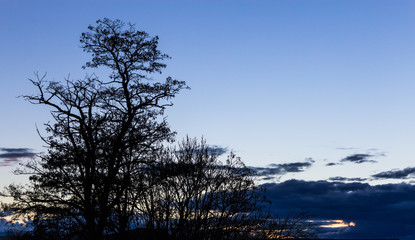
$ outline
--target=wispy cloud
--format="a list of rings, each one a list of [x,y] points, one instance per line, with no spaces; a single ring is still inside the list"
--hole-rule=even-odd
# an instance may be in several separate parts
[[[0,148],[0,167],[11,166],[12,166],[20,161],[25,158],[31,158],[33,157],[37,154],[31,150],[33,149],[25,148]]]
[[[375,178],[376,179],[406,179],[411,177],[415,177],[415,167],[410,167],[400,170],[393,170],[381,172],[373,175],[371,176]]]
[[[208,149],[211,152],[213,152],[219,155],[226,154],[224,153],[228,152],[228,148],[215,145],[211,145],[213,146],[209,146]]]
[[[357,164],[368,163],[377,163],[378,161],[374,159],[378,157],[382,157],[386,156],[384,152],[380,152],[379,149],[375,148],[371,148],[364,151],[367,153],[356,153],[350,154],[339,161],[337,162],[330,162],[325,165],[327,166],[331,166],[342,165],[345,163],[353,163]],[[345,151],[353,150],[357,150],[357,148],[349,147],[338,147],[337,150],[347,150]]]
[[[305,162],[296,162],[280,164],[271,164],[266,167],[250,167],[250,168],[255,171],[256,176],[264,177],[264,179],[269,179],[274,176],[283,175],[287,173],[291,173],[302,172],[306,170],[304,169],[311,167],[315,161],[311,158],[307,158]]]
[[[215,154],[219,156],[224,154],[229,151],[227,147],[223,147],[215,145],[210,145],[212,146],[209,146],[205,149],[210,153],[211,153]],[[178,150],[175,152],[180,153],[187,152],[183,150],[182,150]],[[192,153],[196,153],[200,151],[200,149],[196,149],[192,150],[195,151]]]
[[[358,148],[350,147],[338,147],[334,149],[341,150],[355,150]]]
[[[358,164],[370,162],[371,163],[376,163],[377,161],[370,159],[375,156],[374,155],[368,154],[354,154],[347,156],[348,157],[342,159],[341,162],[350,162]]]
[[[327,163],[326,166],[330,166],[341,165],[341,163],[337,163],[331,162],[329,163]]]
[[[330,177],[329,180],[332,181],[351,182],[360,182],[368,180],[367,178],[350,178],[338,176],[334,177]]]

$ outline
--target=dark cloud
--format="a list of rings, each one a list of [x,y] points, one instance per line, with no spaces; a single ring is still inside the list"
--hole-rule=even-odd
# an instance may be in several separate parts
[[[340,163],[336,163],[330,162],[331,163],[327,163],[326,166],[330,166],[341,165]]]
[[[415,236],[415,215],[412,210],[415,209],[415,186],[407,183],[378,185],[372,186],[366,183],[355,182],[347,183],[339,181],[312,181],[291,180],[280,183],[269,183],[261,185],[266,189],[267,197],[272,201],[275,213],[285,214],[294,209],[299,209],[307,211],[317,219],[330,220],[339,219],[349,222],[353,221],[357,226],[337,229],[324,230],[324,237],[331,238],[335,237],[344,238],[398,238],[402,240],[408,240]]]
[[[225,154],[227,151],[228,153],[228,148],[224,147],[222,147],[215,145],[211,145],[213,146],[209,146],[208,145],[207,150],[209,153],[213,153],[219,155],[219,156]],[[177,150],[176,152],[178,153],[182,152],[186,152],[182,150]],[[196,149],[194,153],[198,152],[199,150],[200,149]]]
[[[31,149],[27,148],[0,148],[0,167],[8,166],[12,166],[17,163],[21,161],[24,158],[30,158],[35,156],[36,154]]]
[[[410,177],[415,177],[415,167],[409,167],[402,170],[394,170],[382,172],[372,175],[375,179],[406,179]]]
[[[261,178],[261,180],[268,181],[275,180],[276,178],[277,177],[269,176],[265,176]]]
[[[271,164],[266,167],[249,167],[253,170],[254,170],[256,175],[259,176],[263,177],[268,179],[274,175],[281,175],[292,172],[294,173],[297,172],[302,172],[307,168],[311,167],[314,162],[315,162],[313,159],[309,158],[304,162],[297,162],[281,164]]]
[[[358,164],[369,162],[373,163],[378,162],[369,158],[375,157],[373,156],[375,155],[367,154],[354,154],[347,156],[348,157],[342,159],[341,162],[352,162]]]
[[[15,153],[29,152],[32,150],[28,148],[0,148],[0,152]]]
[[[350,181],[359,182],[369,180],[366,178],[350,178],[338,176],[334,177],[330,177],[329,180],[332,181]]]
[[[226,154],[224,153],[228,152],[228,148],[215,145],[211,145],[213,146],[209,146],[208,149],[211,152],[213,152],[219,155]]]

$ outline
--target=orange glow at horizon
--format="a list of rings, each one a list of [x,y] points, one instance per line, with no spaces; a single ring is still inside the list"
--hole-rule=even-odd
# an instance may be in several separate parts
[[[356,226],[356,223],[352,221],[348,223],[342,220],[328,220],[323,222],[328,224],[324,224],[320,225],[320,227],[327,228],[337,228],[352,227]]]

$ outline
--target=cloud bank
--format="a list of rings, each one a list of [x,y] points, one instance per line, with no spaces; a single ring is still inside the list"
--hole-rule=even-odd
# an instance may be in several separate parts
[[[350,183],[346,183],[338,181],[312,181],[291,180],[280,183],[267,183],[262,185],[266,190],[267,197],[272,201],[273,211],[282,215],[287,214],[294,209],[299,209],[307,211],[317,219],[324,220],[333,220],[340,219],[346,222],[353,222],[357,225],[349,227],[336,229],[332,228],[323,230],[321,237],[332,238],[398,238],[402,240],[415,239],[415,215],[412,210],[415,209],[415,186],[406,183],[396,184],[388,184],[372,186],[366,183],[354,182]]]

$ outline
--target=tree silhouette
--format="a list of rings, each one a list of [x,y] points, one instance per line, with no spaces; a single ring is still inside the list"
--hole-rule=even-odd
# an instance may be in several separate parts
[[[218,154],[203,141],[199,143],[194,139],[187,138],[180,144],[178,149],[170,148],[163,150],[157,155],[158,161],[148,169],[148,188],[138,204],[138,208],[142,213],[143,221],[148,228],[160,229],[169,231],[173,239],[233,239],[245,232],[247,227],[258,223],[258,215],[262,215],[264,208],[263,204],[265,200],[254,182],[253,175],[249,169],[245,167],[241,160],[233,154],[229,155],[225,163],[218,160]]]
[[[113,239],[126,239],[137,233],[146,239],[166,237],[173,239],[246,239],[273,237],[278,238],[303,238],[312,236],[306,215],[294,215],[287,218],[278,218],[269,214],[269,202],[264,198],[262,189],[256,185],[253,172],[237,157],[232,152],[225,161],[219,161],[219,155],[203,141],[187,138],[177,148],[164,146],[174,141],[175,133],[171,131],[163,114],[165,108],[173,104],[169,101],[187,87],[185,83],[168,77],[164,82],[152,81],[151,76],[167,66],[162,61],[169,57],[158,50],[158,39],[135,29],[134,25],[125,24],[119,20],[97,20],[97,26],[88,26],[88,32],[82,33],[80,41],[84,51],[92,54],[92,58],[83,68],[105,67],[111,72],[105,80],[93,74],[79,80],[66,79],[62,82],[48,81],[45,76],[38,75],[31,81],[38,91],[36,95],[23,96],[31,103],[50,107],[53,121],[45,124],[47,136],[41,136],[48,150],[30,161],[16,174],[30,174],[30,184],[26,186],[10,184],[4,193],[16,200],[6,207],[32,220],[34,228],[28,239],[86,239],[90,240]]]
[[[8,186],[8,194],[16,200],[12,207],[17,213],[24,214],[33,219],[36,231],[47,227],[56,230],[54,239],[70,237],[75,234],[85,239],[103,239],[104,234],[122,233],[129,229],[129,218],[135,214],[133,200],[143,191],[139,173],[144,165],[148,164],[148,153],[159,147],[161,142],[172,140],[173,135],[165,119],[161,117],[165,107],[173,105],[168,101],[186,87],[185,82],[175,80],[169,77],[163,82],[150,81],[150,74],[159,73],[167,66],[162,61],[169,57],[158,50],[158,38],[136,30],[132,24],[127,25],[118,20],[103,19],[97,21],[97,25],[88,27],[89,31],[81,34],[80,42],[83,50],[92,54],[92,60],[86,63],[85,68],[107,67],[112,72],[106,80],[92,74],[81,80],[66,79],[63,83],[46,80],[45,76],[36,75],[36,79],[31,81],[38,90],[38,94],[24,97],[33,104],[46,105],[52,109],[53,122],[45,124],[48,136],[42,137],[48,151],[28,163],[20,174],[31,174],[29,188],[24,188],[12,185]]]
[[[152,155],[156,158],[153,165],[148,166],[145,170],[147,176],[144,183],[148,186],[137,204],[140,213],[136,217],[137,225],[144,225],[148,229],[154,229],[158,232],[169,232],[171,239],[177,240],[182,239],[244,239],[289,238],[306,238],[315,237],[312,231],[312,225],[306,214],[298,213],[282,218],[269,214],[270,203],[264,196],[264,190],[255,183],[254,171],[244,165],[240,158],[231,153],[227,157],[225,161],[221,161],[219,153],[207,145],[203,139],[199,142],[188,137],[180,143],[178,148],[165,148]]]

